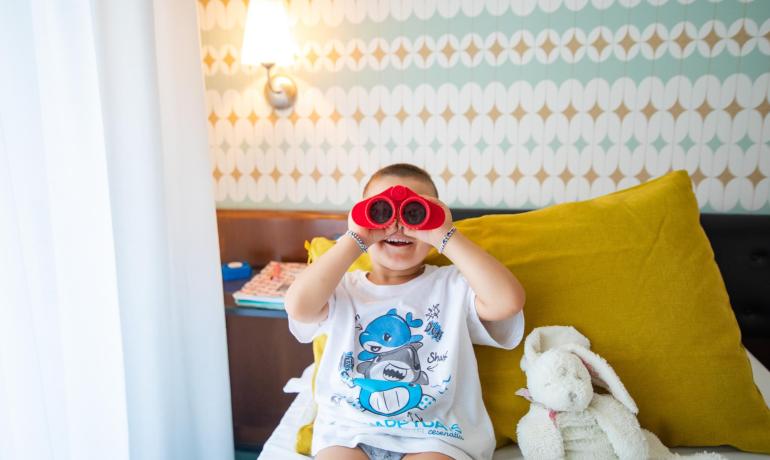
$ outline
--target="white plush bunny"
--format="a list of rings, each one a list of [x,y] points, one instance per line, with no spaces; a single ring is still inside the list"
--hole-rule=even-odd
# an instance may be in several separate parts
[[[526,339],[521,368],[526,374],[528,388],[516,392],[531,401],[530,411],[519,421],[517,428],[518,444],[525,458],[542,460],[551,459],[665,459],[679,457],[667,450],[653,434],[641,428],[635,416],[638,412],[637,406],[613,370],[606,361],[591,351],[589,340],[572,327],[551,326],[534,329]],[[595,394],[592,383],[605,388],[610,394]],[[720,459],[724,457],[714,454],[697,454],[697,458]]]

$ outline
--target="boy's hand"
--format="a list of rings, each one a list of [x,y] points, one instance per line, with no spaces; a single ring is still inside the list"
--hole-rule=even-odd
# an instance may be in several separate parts
[[[390,226],[379,229],[370,229],[357,225],[352,218],[352,210],[348,215],[348,229],[359,235],[366,245],[368,247],[382,240],[395,233],[398,229],[396,219]]]
[[[445,217],[444,223],[438,228],[431,230],[413,230],[403,226],[403,231],[404,235],[421,240],[437,248],[440,246],[444,237],[453,225],[453,221],[450,209],[441,201],[433,197],[425,195],[419,195],[424,199],[435,203],[443,209]]]

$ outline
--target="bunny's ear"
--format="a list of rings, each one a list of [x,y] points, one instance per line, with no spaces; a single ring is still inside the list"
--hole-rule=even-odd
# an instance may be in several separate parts
[[[608,362],[596,354],[584,347],[571,345],[566,345],[564,349],[578,356],[587,368],[595,384],[608,390],[612,395],[616,399],[634,414],[638,414],[638,409],[634,401],[617,375]]]
[[[520,363],[521,369],[526,372],[528,367],[544,352],[564,345],[571,344],[581,347],[590,348],[590,341],[573,327],[567,326],[546,326],[534,329],[528,336],[525,341],[524,348],[524,353]]]

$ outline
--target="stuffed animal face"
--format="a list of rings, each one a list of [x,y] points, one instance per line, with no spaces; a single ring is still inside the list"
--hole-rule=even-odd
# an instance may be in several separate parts
[[[541,355],[527,372],[527,387],[533,400],[551,410],[558,411],[580,411],[587,408],[594,395],[590,374],[580,359],[572,353],[559,350],[549,350]]]

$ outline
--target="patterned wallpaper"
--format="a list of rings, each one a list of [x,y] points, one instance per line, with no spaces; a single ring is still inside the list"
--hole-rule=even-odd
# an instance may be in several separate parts
[[[689,171],[702,212],[770,213],[770,0],[290,0],[288,6],[300,52],[295,64],[285,70],[299,83],[297,106],[286,112],[273,112],[263,99],[264,69],[241,67],[238,58],[248,0],[198,0],[213,177],[219,208],[347,209],[357,200],[370,173],[392,162],[414,162],[433,175],[443,201],[455,207],[537,208],[556,203],[586,199],[641,183],[677,168]]]

